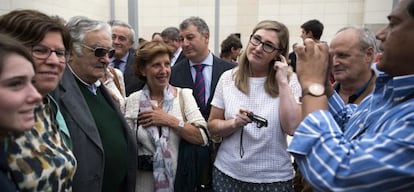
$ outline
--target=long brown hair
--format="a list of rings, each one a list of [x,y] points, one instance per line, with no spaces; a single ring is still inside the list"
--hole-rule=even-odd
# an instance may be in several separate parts
[[[261,29],[270,30],[274,31],[277,33],[279,40],[279,47],[282,50],[278,50],[280,55],[284,55],[287,59],[289,44],[289,33],[287,27],[282,23],[276,21],[268,20],[260,21],[253,30],[252,34]],[[248,80],[251,73],[251,65],[247,57],[246,52],[248,51],[244,51],[240,57],[239,66],[234,75],[235,83],[237,88],[242,92],[249,95],[249,84]],[[268,74],[265,83],[264,87],[266,92],[272,97],[278,97],[279,93],[277,82],[275,76],[276,72],[273,67],[274,61],[273,59],[268,65]]]

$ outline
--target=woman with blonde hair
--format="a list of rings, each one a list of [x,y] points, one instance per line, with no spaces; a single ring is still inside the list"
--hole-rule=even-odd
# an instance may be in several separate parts
[[[218,151],[213,170],[213,191],[289,191],[293,191],[292,183],[293,169],[290,157],[287,151],[287,135],[292,135],[300,119],[299,97],[301,93],[299,84],[296,76],[289,74],[285,57],[288,53],[289,37],[288,30],[284,24],[276,21],[265,20],[261,22],[254,28],[245,52],[241,55],[238,67],[232,70],[227,71],[220,77],[212,103],[212,108],[208,122],[209,131],[212,135],[221,136],[223,140]]]

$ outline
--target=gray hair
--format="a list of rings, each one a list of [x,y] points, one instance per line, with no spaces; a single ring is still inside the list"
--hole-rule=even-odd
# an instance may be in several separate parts
[[[179,29],[175,27],[169,27],[165,29],[161,32],[161,36],[164,37],[165,37],[171,40],[176,40],[180,41],[181,40],[180,33]]]
[[[204,20],[199,17],[194,16],[189,18],[188,18],[183,21],[182,22],[179,26],[180,30],[183,30],[189,27],[189,25],[193,25],[198,28],[197,29],[200,34],[204,35],[209,33],[209,29],[207,24]]]
[[[110,38],[112,36],[111,27],[106,22],[90,19],[88,17],[82,16],[74,16],[67,22],[66,27],[68,28],[73,40],[73,50],[78,56],[82,56],[83,55],[82,51],[82,47],[81,45],[84,41],[85,36],[88,32],[97,31],[102,31],[107,32]]]
[[[116,26],[128,28],[130,31],[130,36],[129,38],[133,45],[135,43],[136,39],[136,37],[134,29],[133,30],[132,26],[125,22],[118,20],[113,20],[108,23],[112,26],[110,27],[112,27]]]
[[[373,60],[375,56],[379,51],[376,38],[374,33],[368,29],[367,28],[355,27],[351,26],[353,27],[345,27],[339,30],[337,33],[347,30],[352,30],[356,32],[359,38],[360,50],[363,51],[364,51],[369,48],[373,48],[373,52],[372,60]]]

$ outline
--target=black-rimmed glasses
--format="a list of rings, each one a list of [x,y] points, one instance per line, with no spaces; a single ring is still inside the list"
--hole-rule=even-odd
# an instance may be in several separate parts
[[[254,45],[255,46],[263,45],[262,46],[263,51],[268,52],[266,53],[271,53],[276,50],[281,51],[279,50],[283,50],[282,48],[278,48],[274,45],[268,42],[263,42],[259,36],[251,35],[250,38],[250,43]]]
[[[115,49],[109,49],[101,47],[97,47],[93,48],[88,46],[84,44],[82,44],[80,45],[88,49],[92,52],[94,52],[94,55],[97,57],[102,57],[106,55],[107,53],[108,55],[108,57],[111,58],[113,57],[115,53]]]
[[[51,48],[41,45],[35,45],[37,46],[33,46],[31,50],[32,56],[35,58],[44,60],[50,57],[50,55],[54,52],[59,60],[59,62],[63,63],[66,61],[67,57],[70,54],[64,49],[58,49],[52,50]]]

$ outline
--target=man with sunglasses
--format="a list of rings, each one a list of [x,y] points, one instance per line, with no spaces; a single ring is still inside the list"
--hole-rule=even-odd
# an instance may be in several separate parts
[[[100,78],[104,76],[109,62],[115,51],[112,47],[111,28],[107,23],[90,19],[85,17],[78,16],[70,19],[66,26],[69,30],[73,39],[73,48],[69,62],[59,85],[54,92],[54,96],[61,109],[68,126],[73,142],[73,151],[78,162],[78,166],[73,181],[73,191],[99,192],[104,191],[126,191],[133,192],[135,187],[135,178],[137,165],[136,150],[136,142],[122,114],[113,101],[107,89],[101,85]]]
[[[210,35],[208,26],[204,20],[198,17],[190,17],[182,22],[179,27],[182,39],[182,50],[186,58],[178,63],[176,63],[172,69],[170,83],[175,86],[189,88],[193,89],[193,95],[197,102],[203,116],[207,121],[211,108],[210,103],[213,97],[217,83],[222,73],[234,67],[235,65],[220,59],[212,54],[209,49],[209,37]],[[201,173],[195,177],[199,178],[193,183],[184,182],[188,174],[180,172],[180,161],[177,169],[176,184],[183,178],[181,187],[176,188],[177,191],[182,191],[186,189],[191,189],[191,191],[202,191],[210,187],[211,181],[212,164],[208,161],[215,149],[209,149],[208,147],[194,146],[184,140],[181,140],[180,149],[181,151],[183,146],[188,146],[187,149],[192,148],[197,154],[198,159],[192,159],[195,161],[189,163],[198,162],[195,169],[198,169],[197,173]],[[194,178],[189,178],[189,180],[194,181]],[[198,90],[203,90],[203,92],[198,92]],[[202,70],[197,71],[198,67]],[[196,85],[205,85],[200,87]],[[199,78],[201,74],[203,78]],[[197,80],[202,79],[202,81]]]

